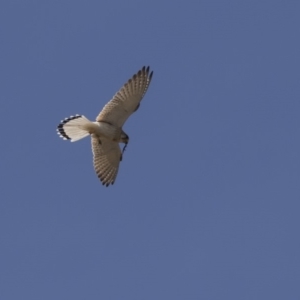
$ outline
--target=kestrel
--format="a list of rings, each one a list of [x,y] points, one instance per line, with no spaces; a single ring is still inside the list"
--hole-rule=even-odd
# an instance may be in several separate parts
[[[57,128],[57,132],[64,140],[77,141],[89,135],[91,136],[94,169],[98,177],[101,181],[103,185],[108,186],[114,183],[116,179],[120,162],[129,141],[129,136],[123,131],[122,127],[129,116],[139,108],[140,103],[148,88],[154,71],[150,72],[149,67],[144,67],[140,70],[130,79],[124,85],[104,107],[96,119],[96,122],[92,122],[82,115],[71,116],[62,121]],[[124,143],[123,150],[120,149],[119,143]]]

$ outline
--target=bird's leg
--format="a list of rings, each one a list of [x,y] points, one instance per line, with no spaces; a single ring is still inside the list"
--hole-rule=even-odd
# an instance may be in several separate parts
[[[125,143],[123,148],[122,151],[122,157],[124,153],[124,151],[125,151],[128,144],[129,143]]]
[[[120,160],[121,162],[123,158],[123,154],[128,144],[127,142],[125,143],[124,144],[121,155],[120,156]]]

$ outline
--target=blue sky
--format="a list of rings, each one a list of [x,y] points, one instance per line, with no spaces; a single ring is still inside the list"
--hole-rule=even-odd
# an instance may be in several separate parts
[[[300,1],[290,1],[31,1],[0,1],[0,54],[0,100],[2,135],[0,178],[1,182],[0,223],[0,298],[5,300],[26,299],[32,300],[73,299],[146,299],[300,299],[300,248],[299,233],[300,187],[299,139]],[[64,142],[56,135],[56,127],[61,119],[77,113],[93,119],[123,84],[144,65],[150,65],[154,72],[152,83],[137,113],[132,116],[123,128],[131,136],[115,185],[108,188],[103,187],[93,171],[90,138],[74,143]]]

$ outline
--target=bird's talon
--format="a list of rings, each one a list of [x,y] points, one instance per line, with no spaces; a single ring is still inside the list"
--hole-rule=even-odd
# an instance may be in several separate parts
[[[124,152],[125,151],[128,144],[126,143],[123,148],[122,153],[123,156]]]

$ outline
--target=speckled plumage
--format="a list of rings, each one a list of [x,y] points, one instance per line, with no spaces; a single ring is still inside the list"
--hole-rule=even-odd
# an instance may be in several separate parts
[[[58,134],[64,139],[72,141],[76,141],[88,135],[91,135],[94,167],[96,173],[103,185],[108,186],[114,183],[117,176],[120,161],[122,160],[122,155],[129,140],[128,136],[122,129],[122,127],[129,116],[139,108],[140,103],[148,88],[151,81],[153,72],[150,72],[149,67],[144,67],[129,79],[124,85],[104,107],[96,119],[96,122],[92,122],[83,116],[78,115],[67,118],[60,123],[57,128]],[[119,143],[125,144],[122,152],[120,148]]]

